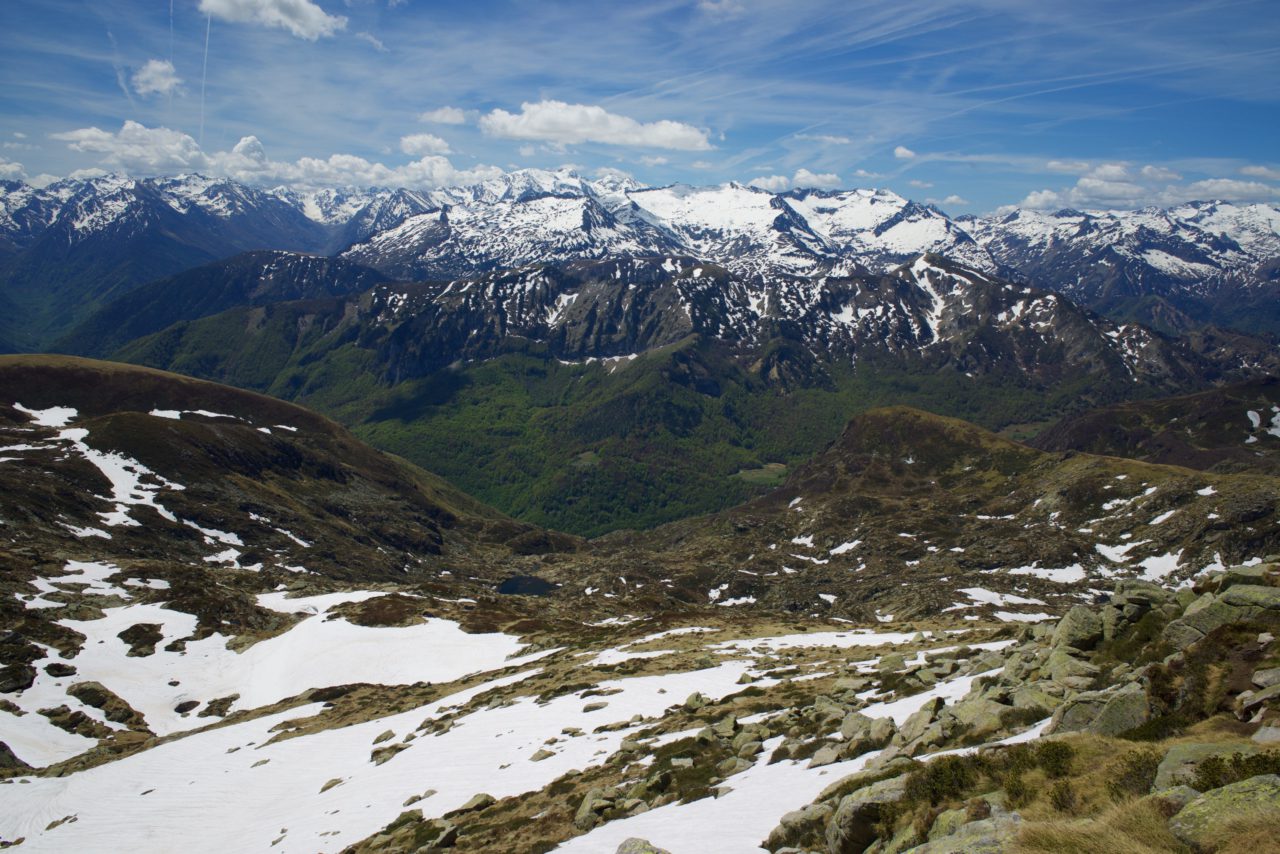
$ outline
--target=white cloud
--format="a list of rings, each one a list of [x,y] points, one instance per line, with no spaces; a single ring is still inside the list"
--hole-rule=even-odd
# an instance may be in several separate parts
[[[786,191],[790,186],[790,180],[786,176],[778,175],[773,175],[769,176],[760,176],[748,182],[749,187],[765,190],[769,192],[778,193]]]
[[[116,134],[93,127],[50,135],[54,139],[67,142],[69,148],[75,151],[102,155],[101,162],[107,166],[135,174],[149,175],[170,172],[199,171],[207,169],[211,164],[194,139],[187,134],[166,128],[149,128],[129,119]]]
[[[1092,168],[1090,163],[1086,161],[1060,160],[1050,160],[1045,164],[1045,168],[1049,171],[1056,172],[1061,172],[1071,174],[1085,174]]]
[[[177,76],[176,71],[172,63],[166,60],[151,59],[131,77],[134,91],[140,96],[157,95],[165,96],[174,94],[180,90],[183,81]]]
[[[362,31],[355,33],[355,38],[368,44],[381,53],[385,53],[389,52],[384,43],[379,39],[370,33]]]
[[[27,139],[27,134],[22,132],[14,131],[12,135],[17,139]]]
[[[1203,200],[1217,200],[1239,202],[1256,201],[1280,198],[1280,189],[1258,182],[1224,178],[1217,178],[1196,181],[1183,188],[1172,188],[1170,201]]]
[[[911,159],[917,156],[913,150],[901,145],[899,145],[894,148],[893,154],[896,159]]]
[[[466,123],[466,114],[462,109],[450,106],[444,106],[433,110],[421,113],[419,117],[419,121],[430,123],[453,125],[460,125]]]
[[[877,173],[870,172],[864,169],[858,168],[854,173],[855,177],[872,179],[882,177]]]
[[[968,200],[957,194],[951,194],[942,199],[942,204],[947,205],[962,206],[966,206],[970,204]]]
[[[1182,175],[1178,173],[1168,169],[1151,165],[1146,165],[1140,171],[1141,177],[1149,181],[1177,181],[1182,179]]]
[[[533,157],[537,152],[536,146],[528,144],[518,147],[518,153],[523,157]]]
[[[596,105],[572,104],[553,100],[523,104],[518,115],[497,108],[479,120],[480,129],[488,135],[502,138],[543,141],[565,145],[591,142],[616,145],[683,150],[708,150],[712,148],[704,131],[687,124],[668,120],[643,123],[629,117],[611,113]]]
[[[1240,168],[1240,173],[1247,176],[1261,178],[1267,180],[1280,181],[1280,169],[1276,169],[1260,165],[1250,165]]]
[[[440,137],[427,133],[403,136],[400,141],[400,151],[413,156],[430,155],[441,155],[451,153],[449,143]]]
[[[690,163],[690,168],[701,170],[705,170],[715,168],[715,164],[708,161],[699,159]]]
[[[238,23],[255,23],[271,28],[285,29],[298,38],[314,41],[321,37],[328,37],[346,28],[347,18],[327,14],[311,0],[200,0],[199,8],[201,12],[221,20]]]
[[[446,158],[437,154],[428,155],[400,166],[390,166],[351,154],[334,154],[326,158],[305,157],[293,162],[274,161],[269,158],[260,140],[253,136],[244,137],[229,151],[205,153],[190,135],[166,128],[148,128],[136,122],[127,121],[117,134],[90,127],[52,136],[66,142],[72,150],[99,155],[100,165],[139,176],[196,171],[230,178],[249,184],[289,184],[300,188],[385,186],[428,189],[436,187],[473,183],[503,174],[497,167],[481,166],[465,170],[458,169]]]
[[[813,141],[819,142],[830,145],[848,145],[852,143],[852,139],[846,136],[823,134],[818,134],[814,135],[810,134],[799,133],[794,136],[795,139]]]
[[[793,185],[798,188],[837,189],[840,185],[841,181],[838,175],[834,173],[814,173],[804,168],[800,168],[796,172],[792,180]]]
[[[647,155],[640,158],[641,163],[646,166],[653,167],[666,165],[670,162],[668,158],[663,156],[653,156]]]
[[[1052,210],[1059,209],[1065,206],[1063,197],[1057,192],[1049,189],[1045,189],[1031,192],[1016,206],[1033,210]]]
[[[0,156],[0,179],[17,181],[24,180],[26,176],[25,170],[22,164]]]
[[[1090,178],[1108,182],[1121,181],[1126,181],[1130,178],[1130,174],[1127,163],[1104,163],[1094,168],[1088,173]]]
[[[916,179],[912,179],[907,183],[911,186],[916,188],[925,189],[932,188],[934,183]]]
[[[741,3],[736,0],[699,0],[697,5],[699,10],[707,14],[732,17],[742,14],[745,10]]]

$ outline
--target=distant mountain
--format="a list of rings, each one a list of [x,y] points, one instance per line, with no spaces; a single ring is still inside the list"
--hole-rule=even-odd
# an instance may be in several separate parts
[[[21,316],[13,346],[37,349],[100,306],[142,284],[244,250],[258,248],[318,249],[324,246],[324,230],[277,197],[227,181],[213,181],[193,176],[181,179],[134,180],[116,177],[60,182],[33,193],[23,186],[5,196],[0,228],[15,250],[0,262],[0,287]]]
[[[1217,472],[1246,472],[1280,474],[1280,380],[1275,376],[1171,398],[1127,402],[1070,416],[1042,432],[1031,443],[1037,447],[1054,451],[1072,450],[1130,458]]]
[[[1066,210],[1050,213],[1022,210],[994,219],[960,218],[961,223],[997,262],[1024,279],[1065,294],[1084,305],[1117,318],[1132,319],[1171,331],[1211,322],[1253,332],[1280,332],[1280,207],[1263,204],[1241,205],[1219,202],[1194,202],[1167,209],[1151,208],[1135,211],[1086,212]]]
[[[1203,335],[1173,340],[1134,324],[1118,325],[1080,309],[1062,296],[1019,286],[927,254],[884,275],[750,278],[686,257],[630,258],[536,266],[439,283],[383,284],[357,295],[243,307],[175,326],[123,346],[116,357],[295,399],[341,418],[371,442],[436,469],[485,501],[535,523],[590,535],[620,525],[644,526],[730,505],[760,491],[752,469],[805,459],[833,438],[851,413],[881,403],[908,401],[994,426],[1056,417],[1073,408],[1192,388],[1280,369],[1274,349],[1251,338]]]
[[[345,295],[362,291],[386,280],[381,274],[345,260],[279,251],[256,251],[221,260],[136,288],[94,313],[53,346],[56,351],[89,355],[108,355],[130,340],[164,329],[174,323],[209,316],[233,307],[262,305],[273,302]]]

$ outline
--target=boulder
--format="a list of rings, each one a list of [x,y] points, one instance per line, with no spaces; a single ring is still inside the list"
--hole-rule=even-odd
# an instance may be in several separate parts
[[[1158,767],[1153,787],[1156,791],[1193,782],[1198,767],[1204,760],[1214,756],[1228,758],[1237,753],[1251,755],[1257,752],[1256,748],[1248,744],[1234,743],[1192,743],[1175,745],[1168,750]]]
[[[945,810],[936,817],[928,832],[927,839],[931,841],[954,834],[963,825],[970,821],[968,810],[961,808]]]
[[[1243,608],[1255,607],[1270,610],[1280,610],[1280,587],[1275,587],[1246,584],[1240,584],[1232,586],[1220,594],[1219,598],[1224,603],[1231,606]]]
[[[1083,650],[1091,649],[1103,635],[1102,617],[1088,606],[1076,605],[1060,620],[1053,636],[1052,645],[1056,647],[1068,646]]]
[[[1087,692],[1078,695],[1065,703],[1056,710],[1045,734],[1067,732],[1089,732],[1101,735],[1115,736],[1132,729],[1149,720],[1151,712],[1149,703],[1144,690],[1137,683],[1130,683],[1115,691]]]
[[[815,803],[783,815],[779,823],[760,846],[772,852],[806,843],[815,843],[822,838],[824,825],[833,812],[831,805],[820,803]]]
[[[827,827],[826,834],[827,847],[830,854],[861,854],[875,838],[874,826],[880,818],[883,806],[901,801],[905,792],[906,774],[870,784],[842,798]]]
[[[1256,670],[1252,676],[1252,684],[1258,688],[1262,689],[1271,687],[1280,683],[1280,667]]]
[[[614,805],[614,799],[606,794],[604,790],[597,788],[592,788],[583,799],[574,817],[574,824],[579,830],[587,831],[594,827],[599,818],[599,814],[610,808]]]
[[[1196,850],[1209,849],[1216,836],[1233,822],[1269,813],[1274,816],[1275,826],[1280,826],[1280,776],[1274,775],[1258,776],[1203,793],[1175,815],[1168,823],[1169,830],[1179,839]]]
[[[921,845],[908,849],[909,854],[999,854],[1011,850],[1023,821],[1016,812],[964,824],[953,834],[933,839]]]
[[[1010,711],[1012,707],[985,699],[977,698],[962,701],[950,707],[947,712],[961,725],[967,728],[966,734],[975,737],[995,732],[1003,728],[1002,717],[1003,713]]]
[[[631,838],[624,841],[616,850],[615,854],[671,854],[666,849],[662,849],[645,840],[637,838]]]
[[[1276,577],[1276,565],[1264,563],[1250,566],[1238,566],[1228,568],[1219,579],[1218,591],[1223,591],[1238,585],[1250,585],[1267,586],[1270,581]]]

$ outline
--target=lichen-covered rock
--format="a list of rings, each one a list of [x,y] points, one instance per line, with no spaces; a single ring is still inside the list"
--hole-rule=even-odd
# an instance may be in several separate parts
[[[955,833],[932,840],[908,850],[907,854],[1000,854],[1009,850],[1015,840],[1022,823],[1021,817],[1016,813],[1008,814],[963,824]]]
[[[830,854],[860,854],[875,839],[874,826],[879,819],[884,805],[896,803],[904,797],[906,781],[905,774],[868,785],[842,798],[827,828],[826,835],[827,847]]]
[[[1191,743],[1174,745],[1167,752],[1159,765],[1153,786],[1156,791],[1191,782],[1194,778],[1197,769],[1202,762],[1210,757],[1229,757],[1236,753],[1251,755],[1257,752],[1256,748],[1248,744],[1232,743]]]
[[[1280,683],[1280,667],[1257,670],[1254,673],[1251,680],[1253,685],[1261,689],[1271,687]]]
[[[1186,785],[1178,785],[1169,788],[1156,791],[1147,797],[1156,802],[1158,806],[1166,816],[1175,814],[1200,796],[1200,792]]]
[[[1203,793],[1175,815],[1168,823],[1170,831],[1183,842],[1198,849],[1207,847],[1207,843],[1214,838],[1219,830],[1240,819],[1268,812],[1273,813],[1280,826],[1280,775],[1262,775]]]
[[[645,840],[637,838],[632,838],[624,841],[616,850],[615,854],[671,854],[666,849],[662,849]]]
[[[783,815],[779,823],[761,845],[768,850],[774,852],[787,847],[798,846],[805,843],[816,843],[822,839],[824,825],[833,812],[831,805],[820,803],[815,803]]]
[[[1245,608],[1252,607],[1270,610],[1280,610],[1280,588],[1253,584],[1238,584],[1232,586],[1220,594],[1221,601],[1230,606]]]
[[[1067,646],[1083,650],[1091,649],[1103,635],[1102,618],[1098,613],[1084,605],[1076,605],[1060,620],[1054,633],[1052,645],[1056,647]]]
[[[1135,683],[1130,683],[1115,691],[1085,692],[1064,703],[1055,713],[1045,734],[1080,731],[1112,736],[1118,735],[1136,727],[1150,719],[1150,704],[1142,687]]]

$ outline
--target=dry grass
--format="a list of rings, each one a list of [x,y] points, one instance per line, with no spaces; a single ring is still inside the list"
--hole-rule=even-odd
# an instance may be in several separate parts
[[[1115,806],[1096,816],[1082,819],[1039,822],[1026,826],[1022,831],[1013,850],[1019,854],[1126,854],[1186,854],[1190,850],[1176,839],[1166,826],[1166,820],[1156,805],[1149,801],[1133,801]]]
[[[1280,854],[1280,835],[1277,830],[1280,826],[1280,807],[1260,807],[1257,811],[1247,816],[1243,816],[1225,824],[1207,840],[1210,850],[1218,854]]]

